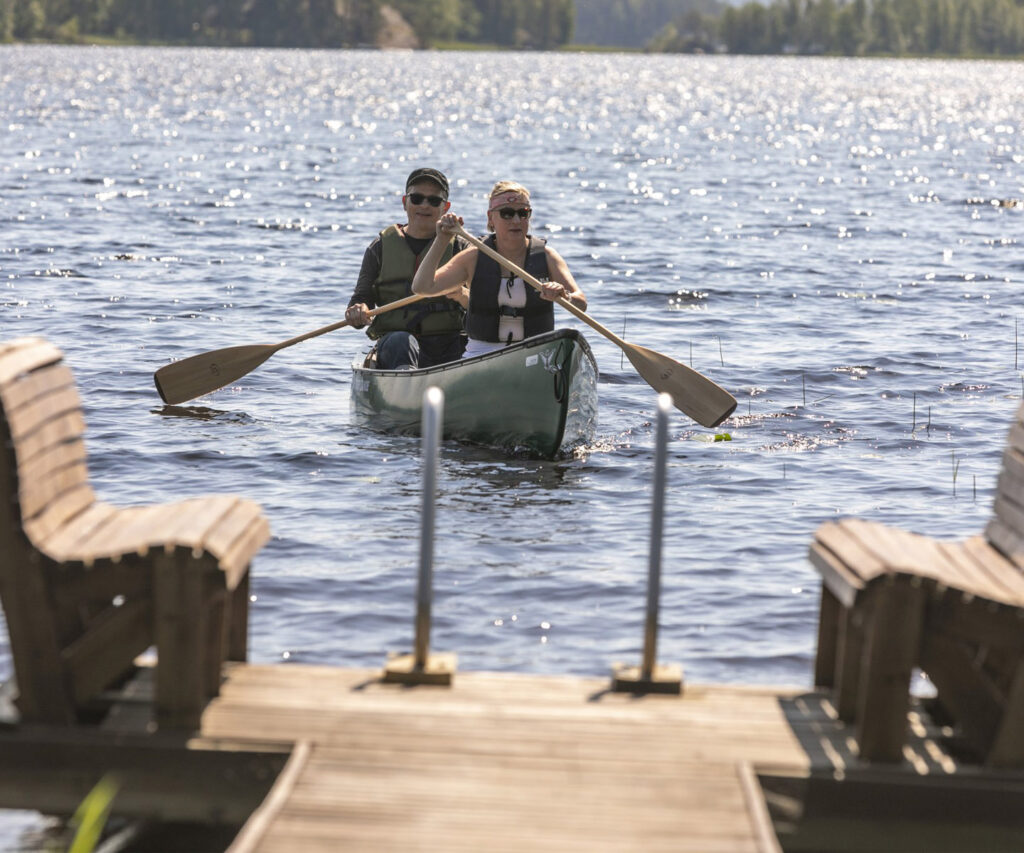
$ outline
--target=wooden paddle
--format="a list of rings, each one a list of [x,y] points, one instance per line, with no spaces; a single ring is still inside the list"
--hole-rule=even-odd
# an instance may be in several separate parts
[[[165,403],[178,404],[206,394],[228,385],[255,369],[280,350],[335,330],[351,325],[348,321],[340,321],[273,345],[261,345],[235,346],[195,355],[159,368],[153,375],[157,390]],[[368,311],[371,317],[405,306],[428,297],[418,294],[414,294]]]
[[[657,391],[669,394],[677,408],[702,426],[717,427],[736,409],[737,401],[732,395],[711,380],[689,367],[655,351],[627,342],[602,325],[567,299],[558,298],[557,303],[595,330],[621,348],[643,379]],[[541,282],[458,225],[455,232],[510,271],[538,290],[542,290]]]

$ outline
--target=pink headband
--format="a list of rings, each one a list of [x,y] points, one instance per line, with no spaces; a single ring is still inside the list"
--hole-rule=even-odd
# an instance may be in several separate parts
[[[513,191],[508,191],[495,196],[490,199],[489,210],[493,210],[502,206],[515,203],[529,204],[528,198],[517,192]]]

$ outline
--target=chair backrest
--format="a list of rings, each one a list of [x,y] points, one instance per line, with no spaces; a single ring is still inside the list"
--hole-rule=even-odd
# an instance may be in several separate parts
[[[1020,568],[1024,570],[1024,404],[1022,404],[1010,429],[1002,460],[1002,467],[998,480],[993,515],[984,532],[988,541]]]
[[[8,509],[0,523],[5,529],[0,538],[19,551],[18,540],[24,537],[38,547],[47,536],[95,500],[89,484],[85,446],[82,438],[85,428],[80,401],[71,371],[62,361],[61,351],[41,338],[17,339],[0,347],[0,440],[4,446],[0,464],[0,482]]]

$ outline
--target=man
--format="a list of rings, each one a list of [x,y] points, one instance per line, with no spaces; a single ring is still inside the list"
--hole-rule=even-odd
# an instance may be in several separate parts
[[[413,369],[459,360],[465,345],[464,320],[468,296],[466,288],[449,295],[426,299],[371,317],[367,314],[371,308],[383,306],[412,294],[411,282],[420,261],[435,237],[435,224],[449,208],[449,182],[444,174],[433,168],[416,168],[408,177],[402,202],[407,218],[405,225],[393,224],[382,230],[365,252],[355,289],[345,315],[346,320],[359,329],[369,323],[368,336],[377,342],[375,349],[377,369]],[[460,237],[446,249],[443,262],[468,245]]]

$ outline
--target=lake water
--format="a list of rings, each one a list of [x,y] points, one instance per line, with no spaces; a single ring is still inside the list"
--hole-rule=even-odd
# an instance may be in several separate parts
[[[534,228],[565,256],[599,321],[626,338],[690,364],[736,394],[740,407],[719,430],[702,429],[677,412],[671,421],[659,659],[681,664],[689,681],[810,685],[819,588],[805,551],[820,522],[848,513],[951,539],[980,531],[989,513],[1001,447],[1024,388],[1021,334],[1024,214],[1024,65],[1019,63],[618,55],[265,51],[0,46],[0,327],[3,339],[42,334],[64,348],[84,398],[93,484],[104,501],[132,505],[224,491],[246,494],[264,505],[275,536],[253,565],[252,660],[374,667],[411,644],[421,475],[418,440],[368,432],[349,418],[349,364],[368,339],[348,328],[283,351],[234,386],[173,411],[162,407],[151,374],[170,360],[235,344],[275,343],[342,318],[366,244],[399,216],[404,177],[416,165],[438,166],[453,180],[453,210],[482,233],[486,195],[495,179],[515,178],[533,189]],[[484,449],[444,444],[437,505],[434,648],[457,652],[461,669],[604,675],[614,661],[639,662],[645,601],[655,397],[614,345],[582,326],[601,369],[599,432],[593,445],[556,462],[509,458]],[[14,817],[0,828],[10,850],[33,846]],[[0,680],[12,674],[5,632],[0,637]]]

